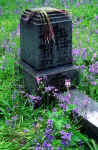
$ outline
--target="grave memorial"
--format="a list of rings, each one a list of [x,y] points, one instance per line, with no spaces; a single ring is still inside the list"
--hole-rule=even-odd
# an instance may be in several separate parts
[[[15,63],[20,65],[19,69],[21,70],[24,75],[24,85],[28,92],[31,93],[36,92],[38,95],[38,84],[36,80],[37,77],[43,77],[47,76],[47,84],[51,86],[55,86],[59,90],[59,94],[63,95],[63,91],[65,91],[65,80],[67,79],[71,79],[72,84],[71,88],[73,88],[75,83],[77,85],[79,82],[79,74],[80,70],[76,68],[73,64],[72,55],[72,21],[68,12],[64,10],[60,10],[51,8],[35,8],[37,9],[28,10],[26,9],[21,17],[20,22],[20,49],[21,47],[20,61]],[[88,133],[91,136],[98,138],[98,127],[95,123],[90,120],[89,112],[93,113],[94,112],[98,113],[98,104],[93,101],[93,100],[89,98],[90,102],[91,103],[88,103],[86,107],[83,105],[79,105],[83,103],[81,102],[87,98],[85,94],[76,89],[70,89],[71,97],[71,103],[73,104],[76,99],[78,100],[78,104],[76,105],[81,108],[80,109],[81,115],[84,120],[84,126],[85,126],[87,130],[89,127]],[[85,111],[86,118],[84,118],[84,113]],[[15,64],[16,68],[17,69],[17,64],[16,66]],[[89,132],[90,129],[90,134]]]
[[[72,55],[72,21],[67,11],[48,7],[50,8],[44,7],[46,8],[38,8],[31,10],[25,10],[22,16],[21,15],[20,26],[20,44],[21,48],[20,63],[23,66],[24,70],[24,76],[25,80],[24,80],[26,88],[32,93],[32,89],[35,93],[37,91],[36,86],[37,88],[36,78],[37,76],[42,77],[46,75],[48,76],[47,84],[52,86],[52,85],[56,86],[59,90],[65,89],[64,83],[65,79],[71,79],[72,83],[74,81],[77,85],[79,81],[79,73],[77,69],[73,64]]]

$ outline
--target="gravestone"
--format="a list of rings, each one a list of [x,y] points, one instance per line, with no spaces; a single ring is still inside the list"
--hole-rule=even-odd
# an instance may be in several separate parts
[[[56,66],[72,65],[72,21],[69,16],[67,11],[61,10],[53,10],[52,8],[48,8],[48,9],[43,8],[47,14],[48,16],[48,20],[47,18],[44,13],[42,13],[38,10],[40,9],[34,9],[33,11],[29,10],[25,10],[23,15],[21,16],[20,25],[20,36],[21,56],[21,60],[25,62],[25,63],[29,65],[36,70],[44,70],[49,68],[58,67]]]
[[[71,79],[72,84],[72,88],[79,83],[79,73],[78,69],[74,66],[73,67],[72,50],[72,21],[68,12],[64,10],[60,10],[51,8],[42,8],[47,14],[49,19],[47,23],[47,18],[44,13],[39,12],[41,11],[40,7],[39,9],[28,10],[26,9],[21,17],[20,24],[20,45],[21,49],[20,60],[19,65],[20,63],[23,68],[24,76],[24,85],[26,88],[30,93],[35,92],[37,92],[38,84],[37,86],[36,78],[39,77],[43,77],[47,75],[48,79],[47,80],[48,85],[52,86],[56,86],[59,90],[65,90],[65,86],[64,85],[65,79]],[[52,30],[52,32],[51,36],[49,36],[51,32]],[[54,35],[54,40],[52,36],[52,35]],[[43,16],[45,20],[43,21]]]
[[[49,38],[49,31],[50,33],[49,25],[46,18],[44,24],[43,21],[42,16],[46,14],[41,14],[40,11],[39,11],[35,9],[35,11],[29,10],[25,10],[23,15],[21,16],[20,25],[20,46],[21,50],[20,61],[15,63],[16,70],[19,69],[24,75],[24,85],[28,92],[31,93],[37,93],[38,95],[38,84],[36,80],[37,77],[43,78],[43,77],[47,76],[47,84],[51,86],[55,86],[59,90],[59,94],[62,94],[63,91],[65,91],[65,80],[67,79],[71,79],[72,84],[71,88],[74,88],[74,85],[79,83],[79,74],[80,70],[75,66],[73,65],[72,54],[72,21],[69,16],[68,12],[67,12],[63,10],[57,10],[53,11],[53,9],[49,7],[50,11],[45,10],[48,15],[50,23],[52,26],[52,35],[54,31],[54,39],[50,36]],[[98,104],[93,101],[93,100],[89,98],[90,102],[86,105],[88,106],[82,105],[83,100],[87,98],[87,96],[83,93],[77,90],[72,89],[71,91],[70,89],[71,97],[71,104],[72,102],[72,105],[77,98],[78,102],[77,107],[81,109],[80,110],[81,113],[77,113],[77,114],[82,116],[83,120],[84,120],[83,123],[87,130],[88,134],[94,136],[92,137],[98,138],[98,127],[90,118],[90,114],[91,114],[96,111],[97,114]],[[48,41],[46,37],[45,39],[46,34],[47,32],[48,34]],[[86,118],[84,118],[84,113],[86,114]],[[20,67],[17,66],[18,63]],[[89,134],[89,130],[90,128],[90,132]],[[94,119],[96,120],[95,116]]]

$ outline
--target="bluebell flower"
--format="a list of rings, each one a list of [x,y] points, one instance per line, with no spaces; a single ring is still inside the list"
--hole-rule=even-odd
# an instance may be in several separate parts
[[[53,125],[53,121],[52,120],[48,120],[48,126],[52,127]]]
[[[18,119],[17,115],[10,118],[13,120],[16,121]]]
[[[42,145],[43,147],[47,147],[48,142],[45,140]]]
[[[55,87],[53,86],[47,86],[49,87],[45,87],[45,92],[49,92],[55,89]]]
[[[49,0],[45,0],[44,5],[47,6],[49,5]]]
[[[45,131],[45,135],[46,137],[50,134],[52,133],[52,128],[51,130],[48,126]]]
[[[64,147],[69,147],[70,143],[70,141],[64,140],[62,138],[61,143],[62,145],[63,143]]]
[[[29,131],[26,129],[24,129],[24,132],[27,133]]]
[[[53,135],[49,135],[47,136],[48,142],[51,142],[54,138],[54,136]]]

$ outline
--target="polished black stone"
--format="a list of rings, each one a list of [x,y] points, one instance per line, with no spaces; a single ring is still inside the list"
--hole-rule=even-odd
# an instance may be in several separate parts
[[[44,29],[49,30],[49,28],[47,24],[45,25],[40,22],[41,20],[39,12],[34,14],[29,22],[25,20],[30,16],[31,12],[30,10],[25,10],[24,14],[21,16],[20,23],[20,44],[21,52],[20,56],[22,61],[24,61],[24,62],[37,70],[43,70],[49,68],[54,68],[58,66],[69,65],[73,64],[72,63],[72,21],[68,15],[60,12],[54,12],[48,13],[51,25],[52,25],[54,34],[55,42],[54,42],[51,38],[48,44],[47,40],[45,43],[45,34],[51,31],[46,31],[45,33]]]

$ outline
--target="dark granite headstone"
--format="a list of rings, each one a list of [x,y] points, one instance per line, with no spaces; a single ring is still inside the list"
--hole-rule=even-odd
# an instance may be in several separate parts
[[[19,64],[23,67],[24,80],[24,84],[30,93],[33,92],[37,92],[38,84],[37,86],[36,78],[38,77],[42,77],[46,75],[48,76],[47,84],[51,86],[51,85],[54,86],[60,90],[65,90],[65,79],[70,79],[72,84],[72,87],[77,84],[79,83],[79,72],[77,68],[72,64],[72,21],[68,12],[69,11],[61,10],[57,10],[53,11],[53,8],[49,8],[49,11],[45,8],[44,8],[48,16],[49,21],[47,24],[47,20],[44,13],[40,13],[40,7],[39,10],[35,9],[33,11],[31,10],[25,10],[23,15],[21,16],[20,25],[20,41],[21,51],[20,60]],[[54,40],[52,36],[49,36],[51,30],[49,24],[50,24],[52,28],[51,29],[53,28],[54,38]],[[50,37],[50,39],[46,41],[46,33],[48,38]],[[45,22],[43,22],[43,19],[42,15],[44,16]]]
[[[69,65],[67,64],[72,65],[72,21],[69,16],[67,11],[62,10],[54,11],[50,9],[50,10],[46,11],[48,15],[48,18],[53,29],[54,36],[55,42],[52,38],[52,36],[50,36],[50,40],[46,40],[48,36],[49,39],[50,32],[51,33],[49,25],[45,16],[44,15],[45,22],[43,22],[43,18],[39,10],[37,11],[25,10],[23,15],[21,16],[20,25],[20,36],[21,56],[21,60],[25,62],[25,63],[29,65],[36,70],[44,70],[48,68],[52,68],[58,66]],[[35,10],[37,9],[32,9]]]

